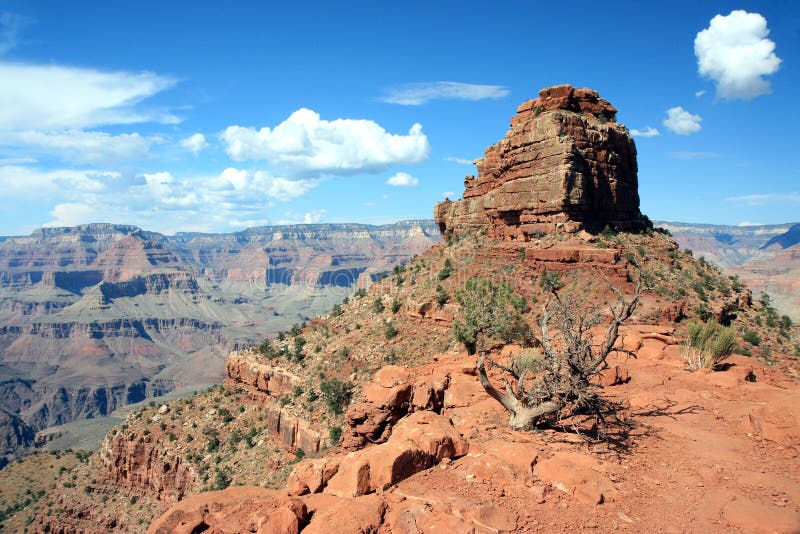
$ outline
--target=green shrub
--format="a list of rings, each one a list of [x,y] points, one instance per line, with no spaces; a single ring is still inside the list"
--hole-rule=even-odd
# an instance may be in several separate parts
[[[715,369],[723,361],[729,357],[737,347],[735,330],[721,325],[714,318],[705,323],[693,321],[689,324],[683,355],[691,371],[703,368]]]
[[[440,308],[444,306],[448,302],[450,298],[449,294],[443,289],[441,285],[436,285],[436,296],[435,298],[437,303]]]
[[[335,414],[341,414],[345,406],[350,400],[352,393],[352,384],[342,382],[337,379],[323,381],[320,385],[320,391],[330,411]]]
[[[392,302],[391,306],[391,310],[393,314],[396,314],[400,309],[402,305],[402,303],[399,299],[395,298]]]
[[[398,334],[397,330],[392,321],[390,321],[385,324],[384,331],[384,335],[387,340],[395,338]]]
[[[439,280],[444,280],[448,278],[452,275],[453,270],[451,260],[447,258],[444,263],[443,269],[439,272],[438,277]]]
[[[510,367],[520,376],[526,371],[533,374],[539,373],[544,370],[545,363],[543,355],[541,351],[537,349],[530,349],[522,349],[519,353],[512,358]]]
[[[563,283],[560,278],[560,275],[556,272],[544,271],[540,278],[540,287],[546,291],[557,291],[563,287]]]
[[[382,313],[385,309],[385,307],[381,298],[382,297],[377,297],[373,303],[373,304],[372,308],[375,313]]]
[[[330,429],[329,433],[329,437],[331,444],[335,446],[339,441],[342,434],[342,430],[341,426],[335,426]]]
[[[743,340],[753,346],[759,346],[761,343],[761,339],[755,331],[749,330],[745,330],[742,336]]]

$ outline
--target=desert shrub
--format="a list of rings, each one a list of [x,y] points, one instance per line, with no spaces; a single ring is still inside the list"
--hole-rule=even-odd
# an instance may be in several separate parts
[[[526,372],[534,374],[541,372],[546,368],[543,354],[539,349],[528,348],[522,350],[512,358],[510,368],[516,373],[521,376]]]
[[[377,297],[373,303],[373,304],[372,308],[375,313],[382,313],[385,309],[385,307],[381,298],[382,297]]]
[[[331,311],[331,315],[335,317],[340,317],[343,313],[343,309],[341,305],[339,304],[335,304],[337,305],[334,305]]]
[[[444,306],[448,302],[450,298],[449,294],[443,289],[441,285],[436,285],[436,294],[435,299],[437,303],[440,308]]]
[[[366,289],[362,288],[359,288],[354,292],[353,297],[356,298],[363,298],[367,293]]]
[[[297,385],[293,387],[292,392],[292,396],[295,398],[300,397],[303,393],[303,389],[301,386]]]
[[[391,306],[391,310],[393,314],[396,314],[400,309],[402,305],[402,303],[399,299],[395,298],[392,302]]]
[[[736,334],[733,329],[720,325],[714,318],[705,323],[693,321],[689,324],[686,341],[683,351],[683,357],[691,371],[703,368],[713,369],[730,356],[736,348]]]
[[[395,338],[398,334],[397,330],[392,321],[390,321],[385,324],[384,331],[384,335],[387,340]]]
[[[548,271],[544,271],[540,278],[540,287],[547,292],[557,291],[563,287],[563,283],[560,278],[560,275],[556,272]]]
[[[449,258],[445,259],[443,268],[439,271],[438,278],[440,280],[444,280],[450,277],[452,274],[453,269],[451,260]]]
[[[745,330],[742,336],[743,340],[753,346],[759,346],[761,343],[761,339],[759,335],[755,332],[751,330]]]
[[[337,379],[323,381],[320,385],[320,391],[330,411],[335,414],[342,414],[345,405],[349,402],[352,392],[352,384],[343,382]]]
[[[510,285],[504,282],[496,282],[487,278],[470,278],[456,294],[456,298],[461,305],[461,315],[453,322],[453,332],[456,340],[464,344],[469,354],[476,354],[482,335],[508,342],[526,343],[530,337],[530,328],[523,316],[527,306],[525,300],[514,293]]]
[[[342,430],[341,426],[335,426],[330,429],[329,434],[329,438],[332,445],[336,445],[339,441],[342,434]]]

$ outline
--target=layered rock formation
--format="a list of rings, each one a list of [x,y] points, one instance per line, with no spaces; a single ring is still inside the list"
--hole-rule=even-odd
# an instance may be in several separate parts
[[[562,85],[541,90],[539,97],[523,103],[511,121],[511,128],[504,139],[487,149],[484,157],[476,161],[478,177],[467,176],[462,201],[447,201],[435,205],[434,215],[442,234],[452,236],[472,229],[486,227],[489,235],[507,239],[527,240],[533,236],[558,230],[575,231],[582,228],[601,229],[607,224],[619,229],[636,230],[643,228],[646,222],[639,210],[636,150],[633,140],[626,128],[616,122],[616,108],[593,91]]]
[[[180,388],[217,382],[224,377],[225,358],[231,350],[258,342],[265,336],[326,311],[358,287],[364,287],[393,265],[427,249],[440,238],[432,221],[410,221],[382,226],[358,225],[296,225],[254,228],[233,234],[182,234],[167,236],[126,225],[97,224],[37,230],[29,236],[0,238],[0,409],[9,416],[0,417],[0,457],[33,444],[33,432],[83,418],[103,416],[122,406]]]

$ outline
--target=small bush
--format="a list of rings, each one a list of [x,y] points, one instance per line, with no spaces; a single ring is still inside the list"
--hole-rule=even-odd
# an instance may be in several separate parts
[[[556,272],[544,271],[541,276],[540,281],[540,287],[546,291],[557,291],[563,287],[563,283],[560,278],[560,275]]]
[[[387,340],[395,338],[399,334],[396,328],[392,322],[386,322],[384,329],[384,335]]]
[[[705,323],[693,321],[689,325],[686,343],[683,353],[684,359],[692,371],[702,368],[715,369],[719,364],[730,356],[736,348],[736,335],[734,330],[721,325],[713,318]]]
[[[439,272],[438,277],[439,280],[444,280],[448,278],[452,275],[452,264],[449,258],[446,258],[442,270]]]
[[[747,330],[743,333],[742,338],[743,340],[753,346],[759,346],[761,343],[761,339],[753,330]]]
[[[356,298],[363,298],[367,293],[366,289],[362,288],[359,288],[354,292],[353,297]]]
[[[320,385],[320,391],[330,411],[336,414],[342,414],[345,405],[349,402],[352,392],[352,384],[342,382],[337,379],[323,381]]]
[[[517,374],[522,375],[525,371],[534,374],[544,371],[545,365],[543,354],[538,349],[523,349],[520,353],[513,357],[510,366]]]
[[[450,298],[449,294],[440,286],[442,285],[436,285],[436,296],[435,298],[437,303],[440,308],[444,306],[448,301],[449,303]]]
[[[400,300],[395,298],[392,302],[391,306],[391,310],[393,314],[396,314],[400,309],[402,305],[402,303]]]
[[[383,312],[385,309],[385,307],[381,298],[382,297],[377,297],[373,303],[373,304],[372,308],[374,312],[379,314]]]
[[[342,430],[341,426],[335,426],[330,429],[329,434],[329,438],[332,445],[336,445],[339,441],[342,434]]]

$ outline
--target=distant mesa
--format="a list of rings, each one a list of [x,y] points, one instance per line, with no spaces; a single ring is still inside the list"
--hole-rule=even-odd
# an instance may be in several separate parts
[[[449,237],[484,226],[490,236],[511,240],[527,240],[544,233],[602,229],[607,225],[623,230],[641,230],[649,223],[639,209],[636,148],[628,129],[616,122],[617,109],[591,89],[562,85],[543,89],[538,97],[520,105],[504,139],[486,149],[484,157],[476,161],[478,176],[466,176],[463,200],[439,202],[434,209],[434,217],[443,235]]]

